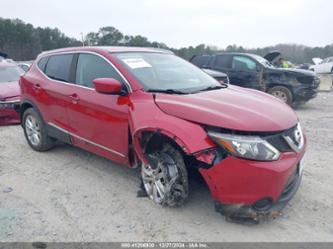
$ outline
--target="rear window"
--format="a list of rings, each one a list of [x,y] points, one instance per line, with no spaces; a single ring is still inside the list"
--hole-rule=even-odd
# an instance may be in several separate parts
[[[62,55],[58,55],[50,56],[46,66],[45,73],[47,76],[55,80],[67,82],[69,81],[69,74],[73,57],[73,54],[66,54]]]
[[[230,55],[218,55],[217,57],[216,55],[215,66],[217,68],[231,68],[232,56]]]
[[[211,56],[207,55],[199,55],[201,56],[196,56],[192,58],[191,63],[192,63],[197,66],[200,67],[204,67],[208,66],[209,62]]]
[[[40,70],[44,72],[45,71],[45,67],[48,60],[48,57],[43,57],[45,58],[41,58],[38,62],[37,65]]]

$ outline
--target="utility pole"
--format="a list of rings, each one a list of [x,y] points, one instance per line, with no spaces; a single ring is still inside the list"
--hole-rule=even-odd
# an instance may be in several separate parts
[[[85,45],[84,40],[84,36],[82,31],[80,34],[81,34],[81,39],[83,48]]]

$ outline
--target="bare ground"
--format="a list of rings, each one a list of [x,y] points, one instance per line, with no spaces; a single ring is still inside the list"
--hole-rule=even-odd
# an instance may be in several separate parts
[[[184,208],[162,208],[153,204],[149,199],[135,197],[139,182],[136,171],[114,164],[107,160],[82,150],[61,144],[51,151],[44,153],[38,153],[31,150],[25,140],[20,126],[0,127],[0,241],[205,241],[333,241],[333,104],[333,92],[329,93],[320,93],[318,97],[296,111],[307,133],[309,145],[306,157],[303,181],[299,191],[284,211],[283,215],[275,220],[253,226],[246,226],[226,222],[222,216],[215,212],[208,190],[200,179],[192,180],[190,200]]]

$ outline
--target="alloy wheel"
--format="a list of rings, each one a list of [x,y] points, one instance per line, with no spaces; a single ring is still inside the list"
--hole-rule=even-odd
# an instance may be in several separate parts
[[[27,136],[29,140],[32,145],[37,146],[40,144],[41,140],[41,136],[40,125],[34,116],[30,115],[28,115],[25,120],[25,127]]]
[[[284,102],[287,103],[288,101],[288,97],[286,93],[282,91],[276,91],[272,92],[272,95],[278,98]]]

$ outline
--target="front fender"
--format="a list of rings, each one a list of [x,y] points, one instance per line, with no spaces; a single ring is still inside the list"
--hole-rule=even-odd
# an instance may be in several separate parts
[[[183,150],[188,155],[215,147],[215,145],[207,135],[207,133],[201,125],[184,120],[167,114],[160,110],[155,103],[153,95],[141,92],[136,92],[133,96],[129,110],[129,123],[134,146],[135,150],[140,158],[145,162],[144,154],[140,145],[140,137],[144,131],[158,132],[168,137],[176,142]]]

